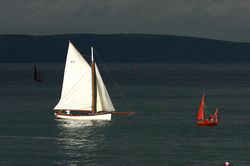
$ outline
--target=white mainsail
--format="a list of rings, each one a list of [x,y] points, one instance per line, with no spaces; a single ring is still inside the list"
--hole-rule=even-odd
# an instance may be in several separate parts
[[[73,45],[70,41],[67,56],[65,67],[63,83],[61,96],[60,100],[54,109],[57,110],[80,110],[91,111],[92,101],[92,94],[91,71],[91,67]],[[105,86],[96,65],[96,73],[97,99],[96,104],[97,112],[102,111],[115,111],[114,107],[111,101]]]

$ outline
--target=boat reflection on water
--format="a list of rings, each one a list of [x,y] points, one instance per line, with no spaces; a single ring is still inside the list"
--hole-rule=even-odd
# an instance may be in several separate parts
[[[70,129],[84,128],[91,127],[98,127],[111,125],[109,124],[112,122],[108,121],[85,121],[69,120],[57,119],[55,120],[59,122],[58,124],[59,128],[61,128],[65,130]]]
[[[59,131],[58,136],[59,137],[58,142],[59,152],[62,158],[55,164],[61,164],[72,165],[72,166],[81,164],[88,165],[93,165],[100,156],[100,151],[102,151],[108,143],[107,144],[105,128],[110,125],[111,121],[87,121],[61,120],[57,120],[58,127]]]

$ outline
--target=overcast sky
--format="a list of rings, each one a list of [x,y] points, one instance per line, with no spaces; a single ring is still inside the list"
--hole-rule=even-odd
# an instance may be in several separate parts
[[[250,0],[0,0],[0,34],[41,34],[84,33],[112,34],[117,33],[136,33],[159,34],[163,34],[200,37],[224,40],[239,41],[250,42]]]

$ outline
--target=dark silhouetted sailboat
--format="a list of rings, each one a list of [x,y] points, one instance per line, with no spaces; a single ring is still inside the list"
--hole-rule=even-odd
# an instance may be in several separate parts
[[[34,65],[34,71],[33,76],[35,81],[39,81],[37,82],[43,81],[41,77],[41,75],[39,71],[38,70],[37,65]]]

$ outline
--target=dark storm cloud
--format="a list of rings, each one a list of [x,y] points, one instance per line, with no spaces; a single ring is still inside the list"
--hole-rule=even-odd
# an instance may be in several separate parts
[[[249,29],[250,25],[250,1],[246,0],[132,0],[44,0],[0,0],[0,23],[1,21],[0,33],[14,33],[37,34],[79,33],[150,33],[180,35],[202,37],[227,40],[246,41],[250,41]]]

